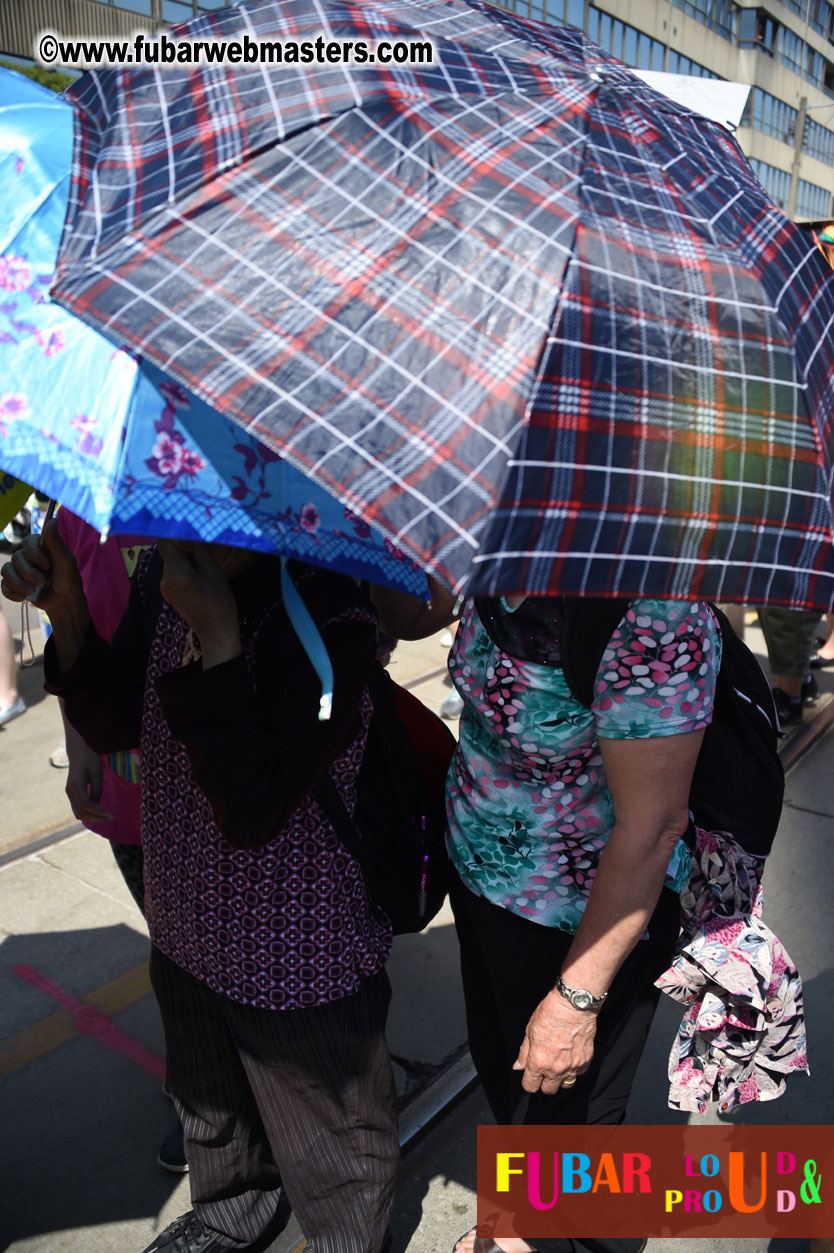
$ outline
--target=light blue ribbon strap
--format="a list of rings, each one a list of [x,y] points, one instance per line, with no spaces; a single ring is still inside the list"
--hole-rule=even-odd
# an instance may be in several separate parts
[[[284,606],[297,636],[320,680],[322,691],[318,716],[320,721],[327,720],[331,718],[334,680],[332,665],[324,643],[314,621],[293,582],[287,568],[287,558],[281,557],[281,584]]]

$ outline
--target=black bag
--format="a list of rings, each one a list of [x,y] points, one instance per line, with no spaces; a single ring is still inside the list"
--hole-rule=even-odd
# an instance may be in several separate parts
[[[704,735],[690,790],[690,805],[697,827],[728,832],[745,851],[763,857],[770,852],[780,819],[784,795],[784,772],[778,752],[778,721],[771,689],[754,655],[734,631],[725,615],[712,604],[722,638],[722,661],[717,680],[713,718]],[[560,643],[563,672],[574,697],[585,706],[591,706],[597,670],[606,646],[628,608],[630,601],[595,598],[566,598]]]
[[[445,779],[455,747],[455,738],[442,720],[399,684],[376,662],[369,680],[373,711],[365,753],[357,782],[356,816],[351,818],[332,780],[327,775],[317,783],[312,793],[332,823],[342,843],[359,862],[368,881],[371,898],[389,916],[395,934],[420,931],[438,914],[448,889],[448,857],[445,845]]]

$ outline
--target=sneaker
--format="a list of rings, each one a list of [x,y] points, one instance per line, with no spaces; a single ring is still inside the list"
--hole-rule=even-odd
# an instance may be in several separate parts
[[[175,1174],[183,1174],[188,1172],[189,1168],[184,1149],[184,1135],[182,1125],[178,1122],[171,1129],[163,1141],[158,1154],[157,1162],[162,1169]]]
[[[60,745],[51,752],[49,760],[52,766],[56,768],[63,769],[69,767],[69,760],[65,745]]]
[[[0,726],[4,725],[25,712],[27,707],[21,696],[18,696],[12,704],[0,709]]]
[[[217,1233],[203,1226],[193,1211],[189,1211],[173,1222],[146,1247],[144,1253],[206,1253],[228,1253],[231,1244]]]
[[[816,704],[819,697],[819,686],[816,678],[812,673],[808,673],[803,680],[801,693],[802,701],[804,706],[812,706]]]
[[[781,688],[773,688],[772,692],[779,722],[782,728],[802,721],[803,711],[803,697],[790,698]]]
[[[463,700],[457,691],[455,689],[446,696],[441,705],[440,710],[441,717],[448,720],[453,720],[459,717],[463,709]]]

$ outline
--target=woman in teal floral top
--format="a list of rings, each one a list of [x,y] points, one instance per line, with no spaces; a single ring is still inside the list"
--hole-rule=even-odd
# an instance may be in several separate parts
[[[572,933],[577,930],[602,851],[615,825],[614,804],[605,774],[599,741],[662,738],[705,729],[710,721],[717,666],[720,661],[720,636],[708,606],[695,603],[648,600],[634,602],[611,640],[598,673],[593,707],[587,710],[571,694],[561,666],[520,659],[498,646],[471,601],[465,608],[449,663],[451,678],[464,700],[459,744],[448,792],[449,846],[455,868],[468,888],[495,904],[538,923]],[[666,885],[679,892],[689,877],[689,853],[685,844],[678,840],[666,871]],[[559,605],[543,600],[525,602],[543,619]],[[512,612],[506,602],[498,602],[498,614]]]
[[[574,700],[562,670],[559,648],[562,599],[509,597],[466,603],[450,660],[451,677],[464,702],[459,744],[448,782],[449,849],[457,876],[452,887],[472,1055],[497,1122],[539,1124],[620,1123],[659,995],[653,983],[671,961],[679,929],[678,892],[688,877],[689,788],[704,730],[710,722],[721,649],[719,628],[704,602],[637,600],[630,603],[599,664],[591,709]],[[376,598],[384,628],[407,639],[427,635],[450,621],[451,597],[435,585],[430,608],[383,591]],[[535,1239],[538,1253],[638,1253],[643,1240]],[[472,1230],[456,1244],[456,1253],[525,1253],[534,1246],[521,1238],[477,1237]]]

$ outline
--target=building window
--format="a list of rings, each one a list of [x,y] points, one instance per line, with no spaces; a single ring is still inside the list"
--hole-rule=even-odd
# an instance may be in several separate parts
[[[808,46],[792,31],[782,25],[779,29],[776,50],[776,59],[788,68],[799,74],[804,76],[806,69]]]
[[[163,20],[167,23],[174,24],[186,21],[194,16],[194,7],[190,0],[162,0],[161,13]]]
[[[813,29],[825,38],[834,39],[834,10],[828,0],[811,0],[809,20]]]
[[[757,178],[775,204],[785,212],[787,212],[790,196],[791,177],[789,172],[777,168],[757,159],[753,158],[750,163]]]
[[[785,102],[758,88],[754,88],[750,94],[742,120],[741,125],[750,126],[754,129],[789,144],[793,144],[797,115],[797,110]]]
[[[755,48],[771,56],[774,55],[779,26],[763,9],[740,9],[738,23],[738,43],[740,48]]]
[[[827,189],[803,180],[799,179],[796,211],[798,216],[814,219],[830,218],[831,214],[831,192]]]
[[[567,25],[580,30],[584,30],[585,16],[585,7],[584,0],[567,0],[566,13],[565,20]]]
[[[720,78],[714,72],[670,48],[667,67],[668,72],[698,77],[713,78]]]
[[[591,5],[588,11],[588,37],[630,67],[663,70],[665,48],[662,42],[614,18]]]
[[[806,121],[802,147],[803,152],[834,167],[834,131],[808,118]]]
[[[729,0],[672,0],[673,4],[685,14],[692,17],[728,40],[733,38],[733,24],[735,12],[735,5]]]

